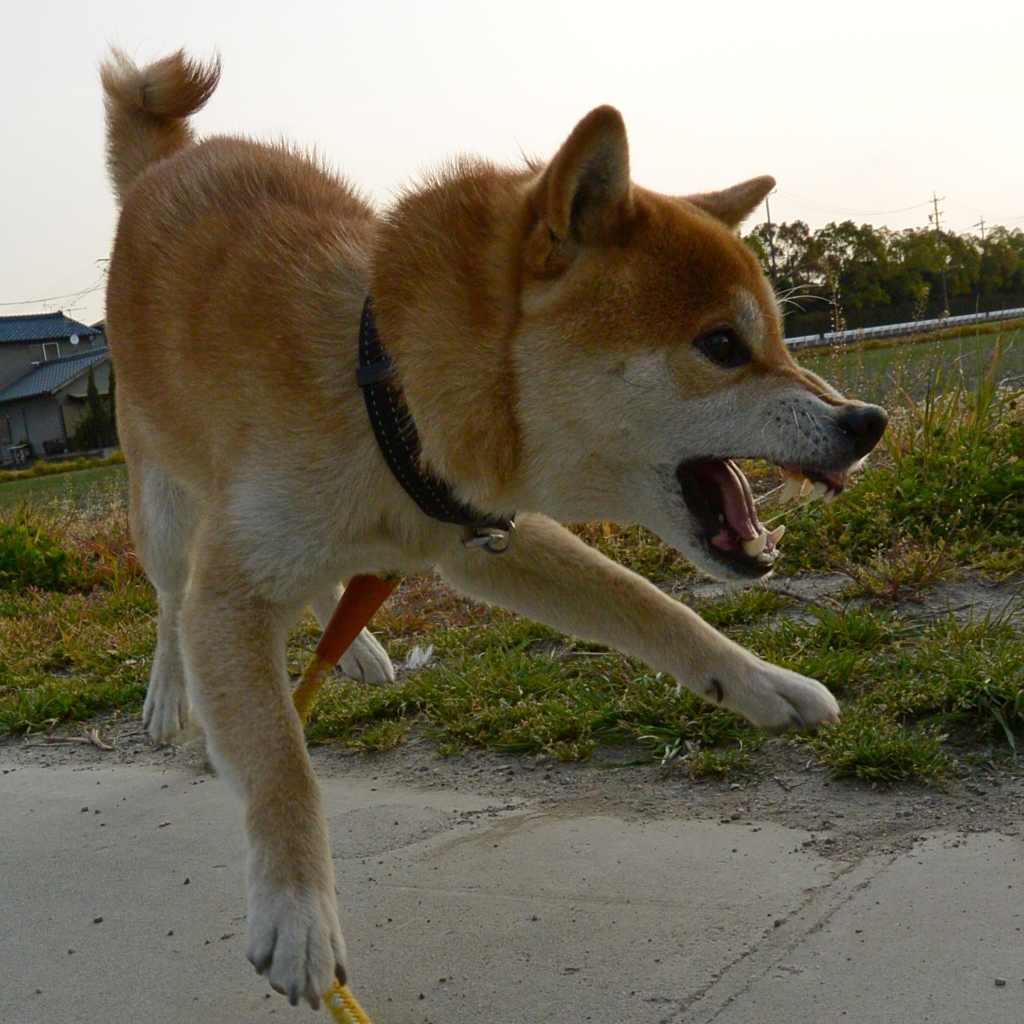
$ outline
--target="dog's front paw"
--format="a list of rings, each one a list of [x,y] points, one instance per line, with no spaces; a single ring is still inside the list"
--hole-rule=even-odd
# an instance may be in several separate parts
[[[395,672],[389,657],[384,648],[365,627],[356,638],[340,660],[339,668],[345,676],[373,685],[384,685],[395,681]]]
[[[154,663],[150,676],[143,708],[143,724],[155,744],[164,745],[174,742],[188,721],[190,713],[190,704],[184,682],[180,658],[164,652],[165,644],[159,644],[154,656]]]
[[[772,731],[838,722],[840,715],[839,705],[833,695],[818,681],[748,655],[749,660],[740,671],[711,678],[705,688],[705,696],[744,717],[757,727]]]
[[[320,1000],[331,988],[335,978],[345,984],[345,945],[339,923],[333,890],[320,892],[310,887],[295,887],[272,890],[268,887],[250,887],[246,940],[246,955],[259,974],[266,976],[273,989],[287,997],[293,1006],[304,998],[316,1010]]]

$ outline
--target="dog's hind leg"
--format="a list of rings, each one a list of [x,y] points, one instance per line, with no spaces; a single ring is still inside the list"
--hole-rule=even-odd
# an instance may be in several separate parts
[[[158,603],[157,640],[143,711],[143,723],[155,743],[172,743],[189,718],[189,706],[179,634],[179,613],[188,582],[189,550],[197,518],[196,502],[161,470],[133,468],[131,478],[130,517],[134,542],[141,561],[156,590]]]
[[[364,628],[352,643],[341,659],[338,666],[343,675],[373,685],[383,685],[395,681],[395,673],[387,652],[368,629]],[[341,586],[323,590],[310,601],[310,605],[322,629],[326,627],[343,590]]]
[[[216,526],[204,519],[196,540],[191,580],[181,611],[182,641],[194,710],[205,733],[211,761],[242,796],[249,845],[246,870],[248,900],[246,955],[276,990],[285,993],[293,1003],[304,998],[316,1007],[336,976],[344,978],[344,944],[338,919],[333,870],[323,801],[306,748],[302,727],[293,703],[286,662],[286,635],[302,602],[286,604],[267,598],[241,568],[245,540],[234,541],[219,520]]]

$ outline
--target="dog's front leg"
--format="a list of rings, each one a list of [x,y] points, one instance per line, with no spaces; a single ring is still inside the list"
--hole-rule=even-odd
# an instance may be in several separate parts
[[[439,566],[453,585],[470,595],[510,609],[569,634],[602,643],[644,660],[656,670],[666,671],[692,691],[743,716],[761,728],[778,729],[793,726],[809,726],[838,719],[839,707],[833,696],[819,682],[763,661],[717,632],[692,611],[634,573],[609,560],[549,518],[535,515],[520,515],[514,547],[498,557],[478,549],[459,549]]]
[[[302,729],[292,701],[285,662],[285,635],[294,610],[277,607],[256,596],[231,569],[229,553],[203,550],[182,610],[182,639],[189,685],[195,710],[206,734],[211,760],[243,796],[248,843],[247,876],[248,909],[246,954],[259,972],[294,1004],[304,998],[316,1007],[336,976],[344,978],[344,943],[338,920],[333,870],[322,798],[305,746]]]

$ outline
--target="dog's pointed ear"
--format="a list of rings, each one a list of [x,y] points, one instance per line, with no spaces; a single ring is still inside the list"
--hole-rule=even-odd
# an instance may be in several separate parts
[[[724,190],[685,196],[683,199],[708,213],[731,228],[736,228],[746,219],[775,187],[776,182],[773,177],[765,175],[750,179]]]
[[[629,156],[625,124],[619,110],[606,105],[594,109],[580,121],[545,170],[535,190],[539,216],[555,241],[599,242],[610,235],[626,213],[630,195]]]

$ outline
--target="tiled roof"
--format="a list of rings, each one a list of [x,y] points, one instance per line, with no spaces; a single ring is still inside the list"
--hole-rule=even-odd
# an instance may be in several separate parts
[[[99,332],[94,328],[74,320],[59,311],[55,313],[48,313],[12,316],[0,316],[0,342],[36,341],[66,339],[73,335],[84,337],[94,336]]]
[[[88,350],[79,355],[42,363],[27,374],[0,391],[0,403],[29,398],[41,395],[51,394],[87,371],[90,367],[99,363],[109,357],[109,351],[106,347]]]

